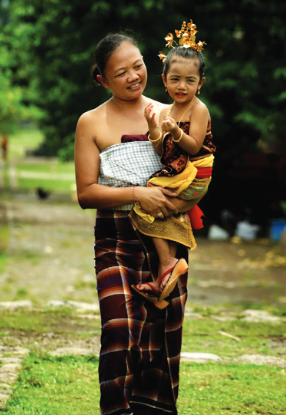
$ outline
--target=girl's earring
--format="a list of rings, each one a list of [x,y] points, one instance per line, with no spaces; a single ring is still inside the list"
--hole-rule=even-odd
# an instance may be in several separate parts
[[[200,95],[200,89],[197,90],[197,95]]]

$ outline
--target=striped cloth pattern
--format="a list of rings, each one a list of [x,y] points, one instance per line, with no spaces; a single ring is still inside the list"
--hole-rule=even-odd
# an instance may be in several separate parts
[[[177,415],[176,400],[178,395],[179,377],[179,367],[182,333],[182,324],[187,293],[186,289],[187,275],[182,276],[171,295],[170,305],[164,310],[157,309],[152,303],[145,301],[131,290],[131,285],[151,280],[150,271],[157,268],[158,264],[156,254],[148,245],[149,238],[144,241],[145,250],[132,227],[126,211],[120,211],[98,210],[95,229],[95,260],[102,329],[99,369],[99,377],[101,393],[100,407],[101,415],[131,415],[136,413],[134,408],[144,405],[146,409],[151,408],[164,411],[173,415]],[[187,249],[179,245],[178,256],[187,259]]]

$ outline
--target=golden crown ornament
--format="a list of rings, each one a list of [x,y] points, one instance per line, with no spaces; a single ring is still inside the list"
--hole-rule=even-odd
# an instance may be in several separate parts
[[[175,30],[176,35],[179,40],[179,46],[186,48],[191,48],[192,50],[199,51],[203,50],[203,46],[207,43],[200,41],[196,44],[196,32],[197,34],[196,26],[191,19],[189,23],[183,22],[182,27],[181,25],[181,30]],[[169,33],[165,38],[166,42],[167,42],[166,46],[170,48],[170,47],[174,47],[173,42],[178,43],[174,39],[173,34]],[[158,56],[164,63],[167,56],[162,52],[160,51]]]

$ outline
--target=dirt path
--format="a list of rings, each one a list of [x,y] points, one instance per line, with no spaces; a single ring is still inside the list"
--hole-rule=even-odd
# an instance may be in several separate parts
[[[0,293],[0,301],[7,301],[23,299],[29,299],[36,305],[44,305],[51,300],[65,300],[97,302],[93,255],[93,241],[94,211],[84,211],[68,197],[52,195],[48,200],[38,200],[33,193],[18,194],[14,193],[0,203],[0,221],[8,223],[11,231],[8,247],[6,267],[0,278],[0,283],[3,288]],[[286,295],[285,266],[283,264],[283,253],[275,247],[258,244],[236,244],[225,242],[214,242],[199,238],[197,249],[190,254],[189,289],[188,301],[209,304],[228,302],[258,302],[262,301],[284,303]]]

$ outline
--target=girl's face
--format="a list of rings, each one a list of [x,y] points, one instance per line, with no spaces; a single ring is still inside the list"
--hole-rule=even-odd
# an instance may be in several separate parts
[[[201,88],[202,85],[206,78],[200,78],[199,67],[199,60],[195,58],[191,59],[187,58],[183,58],[175,55],[170,64],[169,69],[166,76],[162,73],[162,77],[165,87],[166,87],[171,98],[178,103],[183,103],[191,101],[197,90]]]
[[[142,94],[145,88],[147,80],[147,74],[146,67],[140,52],[137,47],[128,41],[124,41],[111,55],[106,65],[105,72],[105,76],[98,75],[99,80],[106,89],[110,88],[114,96],[115,97],[121,100],[128,101],[139,98]]]

